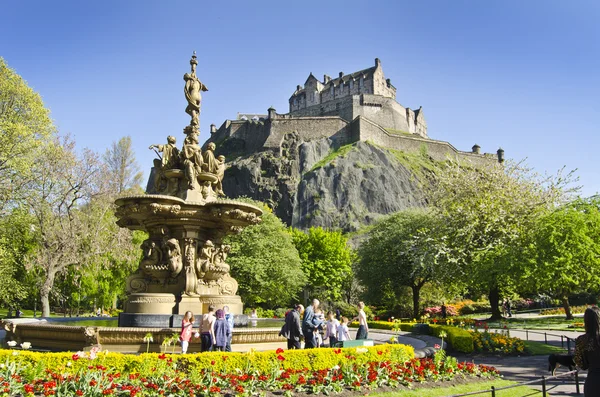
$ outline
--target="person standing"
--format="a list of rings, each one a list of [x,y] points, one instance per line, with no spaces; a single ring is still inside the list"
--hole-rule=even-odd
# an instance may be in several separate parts
[[[585,397],[600,396],[600,309],[595,306],[586,309],[584,313],[584,320],[585,334],[580,336],[576,339],[574,359],[577,366],[588,371],[584,386],[584,393]]]
[[[443,319],[446,319],[447,317],[447,308],[444,302],[441,306],[441,315]]]
[[[256,327],[257,325],[257,320],[258,318],[257,311],[255,308],[251,310],[250,319],[250,323],[252,327]]]
[[[225,319],[225,315],[224,310],[220,309],[216,311],[216,319],[214,325],[214,342],[213,351],[224,351],[225,348],[229,340],[230,333],[229,326]]]
[[[338,340],[337,339],[337,330],[340,323],[334,316],[333,312],[330,311],[327,313],[328,319],[326,326],[324,338],[325,340],[329,338],[329,347],[334,348]]]
[[[364,339],[368,339],[368,327],[366,314],[364,311],[364,302],[360,301],[357,306],[359,311],[357,316],[352,321],[359,320],[359,327],[356,336],[356,340]]]
[[[225,351],[227,352],[231,352],[231,347],[232,337],[234,325],[234,318],[233,314],[229,313],[229,307],[224,305],[223,310],[225,314],[225,319],[229,327],[230,334],[229,335],[228,341],[225,347]]]
[[[351,340],[348,327],[348,318],[344,317],[342,317],[341,322],[337,329],[337,340],[340,342]]]
[[[511,310],[512,308],[510,299],[507,299],[506,304],[507,311],[508,315],[508,317],[512,317],[512,312]]]
[[[201,352],[211,351],[215,341],[214,326],[216,319],[214,315],[215,308],[214,305],[209,305],[208,312],[202,315],[201,323],[200,327],[201,347]]]
[[[189,343],[192,337],[193,325],[195,320],[191,311],[187,311],[184,316],[182,320],[182,324],[180,336],[181,347],[182,349],[182,354],[187,353]]]
[[[303,335],[300,317],[304,311],[303,305],[297,304],[294,308],[288,312],[285,318],[285,323],[281,330],[280,335],[285,337],[287,340],[287,349],[301,349],[301,338],[305,335]]]
[[[316,330],[321,323],[315,315],[315,312],[318,307],[320,303],[318,299],[314,299],[311,306],[308,306],[305,311],[302,323],[302,332],[305,338],[305,344],[304,348],[307,349],[316,347],[317,345],[316,339],[314,331]]]

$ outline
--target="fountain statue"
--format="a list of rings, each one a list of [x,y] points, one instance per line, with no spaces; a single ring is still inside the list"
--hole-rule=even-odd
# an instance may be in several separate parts
[[[145,230],[150,236],[141,245],[143,255],[138,268],[127,280],[127,299],[124,312],[119,316],[119,326],[169,327],[179,323],[181,317],[188,309],[197,314],[205,312],[209,304],[217,306],[228,305],[232,313],[241,315],[243,306],[240,297],[236,295],[238,283],[230,274],[230,267],[226,262],[230,247],[222,242],[226,235],[239,232],[246,226],[261,222],[261,210],[255,206],[222,198],[222,181],[224,176],[225,158],[214,154],[216,147],[212,142],[203,152],[199,145],[199,122],[201,99],[201,91],[208,91],[196,75],[197,58],[195,52],[190,61],[191,72],[184,75],[185,85],[184,92],[188,104],[185,110],[191,117],[190,124],[183,129],[185,136],[181,150],[177,149],[175,136],[167,136],[167,144],[153,144],[149,148],[155,150],[159,158],[155,160],[145,194],[141,195],[122,197],[116,200],[118,225],[133,230]]]

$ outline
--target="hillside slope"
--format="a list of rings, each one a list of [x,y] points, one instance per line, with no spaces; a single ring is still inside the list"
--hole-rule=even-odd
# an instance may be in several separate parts
[[[228,197],[246,196],[266,202],[283,221],[292,226],[303,229],[315,226],[353,231],[372,222],[380,216],[411,207],[420,207],[426,205],[420,186],[434,163],[425,154],[407,154],[375,146],[367,142],[360,142],[336,148],[328,138],[304,142],[281,149],[280,153],[262,152],[230,161],[223,183],[224,190]],[[227,151],[219,151],[228,158]]]

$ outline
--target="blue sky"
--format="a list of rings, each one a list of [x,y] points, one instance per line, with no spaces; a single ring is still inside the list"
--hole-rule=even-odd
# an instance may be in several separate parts
[[[198,51],[198,75],[210,90],[204,94],[201,119],[202,143],[206,138],[211,122],[218,126],[240,112],[264,112],[272,105],[281,113],[287,112],[288,99],[298,84],[303,84],[310,71],[319,77],[356,71],[371,66],[377,56],[381,59],[384,72],[397,89],[397,100],[406,107],[424,108],[430,138],[450,141],[459,150],[468,150],[477,142],[485,152],[495,152],[501,145],[509,158],[524,159],[540,173],[555,173],[559,168],[577,169],[585,197],[600,191],[598,152],[600,148],[600,1],[511,0],[497,1],[306,1],[298,2],[268,1],[96,1],[11,1],[3,3],[0,27],[0,55],[42,95],[59,129],[74,136],[79,146],[104,151],[111,142],[130,134],[142,170],[148,173],[154,154],[146,148],[152,143],[164,143],[168,134],[177,136],[181,144],[183,127],[189,122],[183,91],[183,74],[189,71],[189,59],[193,50]]]

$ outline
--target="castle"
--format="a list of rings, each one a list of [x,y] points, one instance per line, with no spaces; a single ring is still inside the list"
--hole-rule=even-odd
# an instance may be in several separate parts
[[[341,72],[335,80],[326,75],[320,82],[311,72],[303,86],[298,85],[289,100],[289,114],[278,114],[274,108],[269,108],[266,115],[238,113],[237,120],[227,120],[217,129],[215,125],[211,125],[211,135],[205,144],[212,142],[217,144],[219,153],[226,153],[228,158],[266,151],[279,155],[290,146],[291,133],[295,142],[299,142],[327,138],[337,147],[359,141],[368,141],[376,145],[408,152],[426,152],[433,160],[442,161],[451,158],[470,161],[475,164],[503,161],[504,153],[501,148],[494,154],[481,154],[478,145],[474,145],[471,151],[459,151],[448,142],[430,139],[427,133],[427,126],[422,107],[415,111],[396,102],[396,89],[384,75],[380,60],[376,57],[374,66],[346,75]]]
[[[293,116],[338,116],[349,122],[360,116],[367,118],[386,128],[418,135],[427,139],[427,127],[422,108],[415,111],[409,108],[405,108],[396,101],[396,89],[391,83],[391,79],[385,79],[380,60],[376,57],[374,66],[370,68],[346,75],[340,71],[339,77],[334,79],[324,74],[324,82],[318,81],[311,72],[302,88],[299,84],[289,100],[289,114]]]

